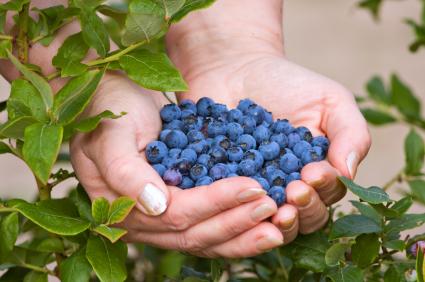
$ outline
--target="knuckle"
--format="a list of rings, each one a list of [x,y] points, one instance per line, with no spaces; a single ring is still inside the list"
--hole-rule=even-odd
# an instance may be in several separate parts
[[[187,229],[190,225],[189,221],[187,216],[180,211],[182,210],[170,209],[166,212],[164,220],[171,230],[176,231],[182,231]]]
[[[114,159],[107,165],[106,170],[106,175],[114,175],[113,179],[117,179],[120,181],[127,179],[132,176],[135,172],[134,173],[134,168],[132,164],[130,159],[126,156],[121,156],[119,157]]]
[[[196,238],[190,237],[186,234],[188,233],[182,232],[177,238],[178,242],[177,242],[179,250],[185,251],[191,253],[197,253],[201,252],[204,248],[203,244],[198,240]]]

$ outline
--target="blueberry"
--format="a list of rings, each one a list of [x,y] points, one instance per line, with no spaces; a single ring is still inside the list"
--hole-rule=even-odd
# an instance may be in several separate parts
[[[176,165],[178,161],[178,159],[173,157],[167,157],[163,159],[161,164],[164,165],[167,169],[174,168],[175,168]]]
[[[176,186],[180,184],[182,180],[182,176],[180,172],[176,169],[167,169],[164,173],[163,178],[164,182],[168,185]]]
[[[273,142],[275,141],[270,142],[268,141],[264,141],[259,147],[259,151],[262,155],[265,160],[272,160],[278,157],[280,152],[280,148],[278,144],[279,143]]]
[[[290,153],[287,153],[281,157],[280,162],[280,167],[282,170],[284,172],[288,174],[294,172],[296,172],[300,170],[302,166],[300,159],[298,159],[295,155]]]
[[[284,133],[285,135],[289,135],[290,133],[294,131],[294,130],[293,126],[289,123],[289,121],[285,119],[283,120],[278,119],[278,120],[273,123],[272,128],[273,132],[276,133]]]
[[[317,146],[313,146],[312,150],[316,153],[318,157],[318,161],[324,160],[326,157],[326,153],[322,148],[322,147]]]
[[[177,148],[172,148],[174,149],[170,149],[168,153],[168,156],[172,158],[178,159],[179,158],[182,151],[181,149]]]
[[[212,138],[206,138],[205,140],[209,148],[213,147],[214,143],[214,139]]]
[[[314,146],[318,146],[322,148],[323,149],[326,153],[329,147],[329,139],[324,136],[317,136],[312,139],[311,145]]]
[[[229,160],[233,162],[238,162],[241,160],[242,160],[244,153],[241,147],[235,146],[233,146],[227,150],[227,155]]]
[[[276,169],[269,175],[268,179],[270,186],[285,186],[286,184],[286,178],[287,176],[282,170]]]
[[[317,151],[313,149],[313,148],[303,152],[301,157],[301,161],[304,166],[312,162],[316,162],[322,160],[322,156],[323,152],[320,147],[315,147],[315,148],[320,150],[320,156]]]
[[[175,167],[182,175],[188,175],[190,170],[192,166],[191,162],[187,159],[181,158],[180,160],[179,158],[176,164]]]
[[[242,111],[241,111],[238,109],[233,109],[229,111],[228,116],[228,120],[229,122],[233,122],[240,123],[242,121],[243,115]]]
[[[181,111],[179,107],[177,105],[173,104],[167,104],[169,105],[165,105],[160,111],[160,113],[161,119],[165,122],[171,122],[171,121],[180,119],[181,115]]]
[[[253,136],[257,142],[259,144],[265,141],[268,141],[270,137],[270,131],[266,126],[262,125],[261,125],[257,127],[256,128],[253,133]]]
[[[146,156],[149,162],[153,164],[159,163],[166,157],[168,153],[168,150],[167,145],[160,141],[152,141],[147,145],[146,152]]]
[[[213,146],[218,146],[226,150],[231,146],[231,142],[226,136],[222,135],[219,135],[214,138]]]
[[[253,117],[257,125],[262,123],[264,120],[265,111],[264,110],[261,106],[254,104],[250,106],[249,106],[247,111],[247,115]]]
[[[243,134],[238,138],[236,143],[244,150],[246,151],[251,149],[255,149],[256,147],[256,142],[254,138],[251,135],[247,134]]]
[[[228,178],[233,177],[237,177],[240,176],[236,173],[229,173],[227,177]]]
[[[211,99],[207,97],[203,97],[198,101],[196,105],[197,109],[197,113],[201,116],[210,116],[211,114],[212,106],[214,105],[214,101]]]
[[[280,167],[279,160],[281,159],[277,158],[269,161],[267,161],[264,163],[264,167],[270,166],[274,166],[274,167],[279,169]]]
[[[288,147],[292,149],[295,144],[301,141],[301,138],[299,134],[294,132],[288,135]]]
[[[258,150],[252,149],[247,151],[244,154],[243,160],[251,159],[252,160],[255,162],[256,168],[258,170],[263,166],[264,160],[263,156],[262,155]]]
[[[189,173],[191,178],[195,181],[196,181],[205,176],[208,174],[208,170],[206,166],[200,164],[196,164],[191,168]]]
[[[165,142],[165,138],[168,133],[172,131],[169,129],[165,129],[161,131],[160,134],[160,141]]]
[[[188,142],[186,135],[181,131],[179,130],[172,130],[166,135],[165,140],[165,144],[170,148],[181,148],[181,149],[185,148]]]
[[[208,185],[212,183],[213,181],[213,179],[212,178],[208,176],[205,176],[201,178],[196,181],[195,185],[198,186]]]
[[[256,126],[256,122],[254,118],[250,116],[244,116],[242,119],[241,125],[243,129],[245,134],[252,134],[254,131]]]
[[[164,165],[160,164],[154,164],[153,167],[158,174],[162,177],[167,168]]]
[[[282,149],[288,146],[288,137],[283,133],[275,133],[277,134],[273,134],[270,138],[270,141],[273,141],[279,144],[280,148]]]
[[[252,176],[256,174],[257,169],[254,160],[250,159],[246,159],[241,161],[238,166],[238,174],[244,176]]]
[[[309,150],[313,147],[306,141],[302,140],[294,145],[292,149],[293,153],[299,158],[301,158],[302,153]]]
[[[209,153],[214,163],[223,163],[227,162],[227,155],[226,151],[223,148],[216,146],[212,148],[211,147],[210,153]]]
[[[240,100],[238,105],[237,108],[238,109],[244,113],[244,112],[248,110],[248,108],[252,105],[254,105],[254,102],[252,100],[248,99],[242,99],[244,100]]]
[[[256,176],[251,177],[256,180],[261,186],[264,190],[268,191],[270,188],[270,186],[267,180],[264,178]]]
[[[265,179],[270,179],[271,176],[273,172],[274,172],[280,168],[273,165],[268,165],[270,166],[266,166],[261,169],[261,173],[262,177],[267,178]]]
[[[288,175],[287,174],[286,180],[286,184],[288,184],[293,181],[297,180],[301,180],[301,176],[299,172],[293,172]]]
[[[227,119],[227,114],[228,110],[226,105],[217,103],[211,107],[211,113],[212,117],[217,118],[215,119],[222,117]]]
[[[198,156],[197,163],[203,165],[209,169],[214,165],[214,163],[211,159],[210,155],[206,154],[202,154]]]
[[[237,173],[238,167],[238,163],[234,162],[230,162],[232,163],[227,163],[227,165],[229,173]]]
[[[282,156],[289,153],[290,154],[294,154],[292,150],[288,148],[284,148],[280,150],[279,156]]]
[[[179,186],[180,188],[184,189],[188,189],[193,188],[195,184],[193,180],[189,177],[185,176],[183,176],[182,180]]]
[[[181,119],[185,119],[190,117],[195,116],[195,112],[191,110],[185,109],[187,110],[182,110],[181,115]]]
[[[209,147],[206,140],[201,140],[188,144],[187,148],[192,149],[198,154],[200,154],[204,153],[208,151]]]
[[[171,122],[164,124],[163,128],[165,129],[176,130],[182,130],[184,125],[182,121],[180,120],[172,120]]]
[[[192,130],[187,133],[188,142],[192,143],[193,142],[203,140],[205,139],[205,137],[201,131],[196,130]]]
[[[244,133],[244,129],[243,128],[240,124],[235,122],[231,122],[226,125],[226,133],[230,140],[235,141]]]
[[[216,163],[209,171],[209,175],[214,181],[217,180],[221,179],[226,178],[227,174],[229,173],[227,165],[226,165],[222,163]]]
[[[188,148],[186,149],[185,149],[181,152],[180,157],[186,159],[192,164],[194,164],[197,160],[197,154],[195,150]]]
[[[213,121],[212,123],[208,124],[207,128],[207,132],[209,137],[215,137],[219,135],[225,135],[226,133],[226,128],[224,123],[219,121]]]
[[[264,111],[264,122],[265,122],[270,125],[274,122],[273,121],[272,113],[267,111]]]
[[[277,205],[277,206],[281,206],[286,200],[286,194],[284,188],[280,186],[272,186],[268,191],[268,196],[274,200]]]
[[[307,142],[311,142],[313,137],[309,129],[303,126],[296,128],[296,132],[300,135],[301,139],[307,141]]]
[[[188,132],[192,130],[198,130],[198,131],[202,129],[203,123],[202,118],[198,116],[192,115],[189,116],[182,119],[183,125],[183,130],[186,132]]]
[[[181,110],[190,110],[194,113],[196,114],[197,113],[197,109],[196,105],[193,101],[188,99],[185,99],[180,102],[179,106]]]

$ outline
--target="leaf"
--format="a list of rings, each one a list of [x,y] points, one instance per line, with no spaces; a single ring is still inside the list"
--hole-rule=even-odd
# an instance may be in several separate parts
[[[25,129],[23,150],[22,150],[23,158],[41,183],[46,184],[49,178],[53,166],[57,158],[62,140],[63,128],[60,126],[37,123],[29,126]]]
[[[52,237],[53,238],[48,238],[40,240],[34,240],[26,247],[29,249],[38,252],[44,252],[48,253],[57,252],[61,253],[64,252],[64,244],[62,240],[58,238]]]
[[[24,135],[25,129],[30,126],[37,122],[33,117],[27,116],[23,116],[13,120],[9,120],[4,124],[0,126],[0,136],[16,139],[23,139]]]
[[[396,210],[392,210],[394,209],[384,206],[386,205],[380,204],[372,204],[371,206],[379,213],[387,218],[395,218],[400,216],[399,212]]]
[[[388,195],[385,191],[378,187],[374,186],[367,188],[362,187],[358,185],[349,179],[345,177],[338,177],[342,182],[346,188],[347,188],[353,193],[358,196],[362,200],[372,204],[377,204],[385,202],[387,202],[390,200]]]
[[[11,0],[7,2],[1,5],[0,4],[0,9],[3,10],[11,10],[19,12],[20,11],[23,9],[23,5],[24,5],[30,2],[30,0]]]
[[[89,198],[83,187],[79,184],[76,189],[72,190],[69,197],[70,199],[74,204],[77,208],[80,216],[81,217],[89,221],[93,221],[93,219],[91,213],[91,203]]]
[[[98,7],[97,11],[104,15],[109,17],[115,20],[120,26],[124,26],[126,18],[128,11],[127,7],[116,6],[118,5],[112,6],[102,5]]]
[[[397,268],[396,266],[392,265],[390,265],[390,266],[387,270],[384,275],[384,282],[401,282],[406,281],[404,273]]]
[[[125,23],[125,29],[122,38],[122,43],[125,47],[135,43],[144,41],[148,42],[152,39],[161,35],[164,34],[168,26],[165,17],[165,12],[159,1],[151,0],[131,0],[129,6],[129,11]]]
[[[8,118],[11,120],[26,116],[31,116],[38,120],[44,122],[48,120],[47,111],[43,102],[41,95],[33,85],[27,81],[22,79],[17,79],[12,82],[11,89],[11,93],[7,103]]]
[[[408,209],[412,206],[413,202],[412,198],[409,196],[408,196],[401,199],[394,203],[395,204],[391,206],[391,209],[396,211],[399,215],[403,215],[404,213],[408,211]]]
[[[167,21],[183,7],[186,1],[184,0],[162,0],[161,3],[163,6],[165,13],[165,18]]]
[[[6,19],[7,11],[5,10],[1,10],[0,8],[0,32],[3,33],[4,33],[4,29],[6,21]]]
[[[386,89],[381,77],[377,76],[374,76],[367,82],[366,89],[368,93],[368,96],[373,100],[379,103],[384,103],[382,104],[390,105],[391,103],[391,98],[390,94]]]
[[[352,259],[355,264],[361,268],[364,268],[370,265],[378,257],[380,248],[379,236],[376,234],[362,234],[356,238],[356,242],[351,249]]]
[[[416,260],[416,269],[418,282],[424,282],[425,278],[425,264],[424,253],[422,249],[423,248],[418,248]]]
[[[46,230],[56,234],[67,236],[76,235],[88,229],[90,225],[89,221],[79,218],[74,206],[71,205],[70,202],[63,200],[48,200],[33,204],[28,203],[22,200],[18,200],[11,205],[23,215],[33,222]]]
[[[178,70],[173,65],[165,53],[155,53],[145,50],[137,50],[120,57],[119,62],[124,71],[127,73],[130,78],[138,84],[146,88],[161,91],[184,91],[188,89],[187,86]]]
[[[121,197],[113,201],[112,205],[110,207],[108,217],[108,224],[114,224],[122,222],[128,215],[129,214],[136,203],[133,199],[126,197]]]
[[[403,251],[405,248],[405,242],[402,240],[390,240],[392,241],[387,241],[383,242],[383,246],[389,249],[397,250],[399,251]]]
[[[53,108],[53,115],[56,121],[64,125],[71,123],[85,108],[90,101],[104,73],[103,71],[93,70],[72,79],[59,91],[55,97]]]
[[[81,248],[76,252],[66,259],[60,264],[60,278],[62,282],[89,282],[92,268],[90,264],[86,258],[86,248]]]
[[[87,242],[86,256],[93,268],[98,278],[103,282],[117,282],[124,281],[127,276],[125,262],[127,255],[127,245],[121,241],[118,241],[114,244],[110,243],[106,238],[95,236],[91,236]]]
[[[99,197],[94,200],[92,204],[92,216],[96,224],[99,224],[106,223],[108,219],[108,216],[110,204],[109,204],[108,200],[102,197]]]
[[[18,215],[16,212],[8,215],[1,220],[0,225],[0,261],[8,256],[12,251],[19,234],[19,220]]]
[[[362,271],[358,268],[354,266],[350,265],[347,265],[343,267],[338,267],[331,270],[329,272],[327,275],[328,279],[329,278],[334,282],[361,282],[365,281],[363,275]]]
[[[211,272],[210,270],[212,280],[215,282],[219,282],[223,272],[223,268],[219,261],[217,260],[211,260]]]
[[[8,269],[0,278],[0,282],[14,282],[21,281],[25,275],[29,272],[29,270],[22,267],[15,267]]]
[[[353,206],[364,216],[368,217],[377,223],[380,224],[382,217],[377,211],[370,206],[357,201],[350,201]]]
[[[213,4],[216,0],[186,0],[185,3],[181,9],[173,16],[171,21],[173,22],[177,22],[181,20],[183,18],[189,13],[196,10],[206,8]]]
[[[82,75],[87,69],[87,65],[80,63],[85,57],[87,53],[89,48],[85,42],[81,33],[81,32],[75,34],[68,37],[59,49],[56,56],[52,60],[53,65],[61,69],[61,77],[73,76]]]
[[[50,109],[53,103],[53,92],[49,84],[46,80],[36,73],[28,69],[25,65],[21,64],[17,58],[13,56],[9,51],[8,54],[9,59],[20,72],[24,75],[26,79],[28,79],[41,95],[46,110]]]
[[[104,57],[109,51],[110,47],[109,36],[105,26],[101,18],[97,16],[96,11],[88,8],[82,7],[80,14],[80,20],[83,38],[87,45],[94,48],[97,52],[99,56]]]
[[[347,243],[337,243],[333,245],[326,251],[325,259],[326,263],[326,265],[331,266],[336,266],[338,265],[340,261],[344,261],[345,259],[345,255],[346,251],[350,248],[351,244]]]
[[[424,143],[422,137],[412,128],[407,136],[405,140],[404,147],[405,153],[406,165],[405,172],[409,175],[417,175],[420,171],[423,165],[425,151],[424,147]]]
[[[424,204],[425,204],[425,181],[423,180],[413,180],[408,182],[409,184],[410,189],[412,193],[412,194],[415,198],[417,200]]]
[[[181,276],[181,272],[184,266],[185,260],[188,257],[177,251],[169,251],[162,255],[159,259],[159,261],[156,270],[157,277],[161,277],[178,278]],[[178,279],[179,282],[182,279]]]
[[[119,228],[110,227],[106,225],[102,224],[97,226],[92,230],[95,232],[105,237],[111,241],[111,243],[115,243],[117,241],[123,236],[127,233],[127,231],[123,229]]]
[[[27,274],[26,274],[23,280],[23,282],[48,282],[48,277],[47,273],[44,273],[35,271],[31,271]]]
[[[390,220],[386,226],[385,227],[385,232],[388,233],[398,233],[402,231],[412,229],[421,226],[425,223],[425,213],[421,214],[406,214],[399,218]]]
[[[365,109],[361,109],[361,112],[365,118],[368,122],[374,125],[383,125],[392,123],[396,121],[396,119],[391,115],[385,112],[375,109],[367,108],[363,108]]]
[[[11,153],[12,153],[12,151],[9,146],[10,145],[8,145],[5,143],[0,141],[0,154]]]
[[[12,41],[10,40],[0,40],[0,59],[3,58],[7,58],[8,56],[8,52],[10,53],[12,49]]]
[[[420,117],[421,109],[420,102],[407,85],[402,82],[394,73],[391,77],[391,90],[392,96],[391,94],[393,104],[398,108],[399,112],[409,119],[417,119]]]
[[[332,228],[329,237],[333,239],[344,237],[353,237],[362,234],[377,233],[382,231],[381,227],[374,221],[368,217],[361,215],[347,215],[336,220],[332,226]]]

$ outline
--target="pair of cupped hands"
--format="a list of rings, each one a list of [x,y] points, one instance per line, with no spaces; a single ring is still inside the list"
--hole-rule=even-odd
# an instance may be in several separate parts
[[[195,101],[205,96],[234,109],[240,99],[249,98],[272,112],[274,118],[288,118],[294,125],[308,127],[314,135],[327,135],[331,143],[327,160],[307,165],[301,172],[302,180],[291,182],[286,189],[287,203],[278,208],[272,199],[268,197],[255,180],[243,176],[220,180],[209,185],[186,190],[166,185],[146,159],[144,150],[149,142],[157,139],[162,126],[159,112],[162,106],[168,102],[161,93],[142,89],[120,74],[108,73],[101,83],[85,115],[92,116],[106,109],[116,112],[128,112],[125,116],[115,120],[105,120],[93,133],[76,135],[71,142],[71,159],[77,175],[91,198],[104,197],[110,200],[125,195],[137,200],[136,207],[122,225],[129,231],[125,240],[146,243],[163,248],[177,250],[203,257],[227,257],[231,258],[253,256],[294,240],[298,234],[306,234],[316,231],[325,225],[329,216],[326,206],[335,203],[345,195],[346,191],[336,177],[341,175],[351,178],[355,176],[358,164],[365,156],[370,146],[370,139],[366,123],[358,109],[352,95],[338,83],[290,62],[282,56],[264,54],[240,58],[229,59],[196,72],[184,73],[190,89],[187,93],[178,94],[178,99],[191,99]]]

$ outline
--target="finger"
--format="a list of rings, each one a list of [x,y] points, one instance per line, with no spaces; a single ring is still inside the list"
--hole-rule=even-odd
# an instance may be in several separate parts
[[[279,228],[283,235],[285,245],[293,241],[297,237],[299,229],[298,211],[297,208],[289,204],[286,204],[279,208],[277,214],[272,217],[272,223]]]
[[[306,183],[315,189],[315,190],[319,195],[320,199],[327,205],[330,205],[338,201],[344,197],[346,193],[346,189],[344,185],[337,179],[338,175],[338,171],[334,168],[326,161],[322,161],[320,162],[314,162],[307,165],[302,169],[301,174],[301,179]]]
[[[288,185],[286,190],[287,196],[287,203],[294,205],[298,209],[299,217],[299,232],[302,234],[307,234],[316,231],[325,225],[328,219],[329,215],[326,207],[312,187],[309,186],[302,181],[293,181]]]
[[[191,189],[183,190],[176,188],[170,189],[171,195],[171,200],[168,209],[163,215],[158,218],[160,221],[155,218],[150,218],[138,212],[131,225],[137,225],[138,231],[166,231],[185,230],[189,227],[225,211],[239,206],[245,203],[250,202],[263,197],[266,193],[255,180],[244,177],[234,177],[215,182],[207,186],[201,186]]]
[[[92,150],[92,159],[108,186],[117,193],[121,195],[126,195],[134,199],[137,199],[136,206],[143,213],[150,216],[156,216],[161,214],[166,210],[169,200],[169,195],[167,187],[160,176],[139,152],[137,143],[136,130],[130,126],[120,126],[123,124],[111,122],[100,125],[106,128],[98,130],[99,134],[92,135],[91,138],[95,139],[95,145],[91,146]]]
[[[206,249],[201,252],[196,254],[197,255],[208,257],[243,258],[255,256],[268,251],[283,244],[283,236],[279,229],[271,223],[267,222],[262,222],[253,228],[226,242],[216,246]]]
[[[370,136],[366,122],[359,110],[352,95],[348,93],[343,93],[339,96],[342,102],[339,102],[337,106],[330,107],[330,111],[325,122],[326,126],[326,131],[330,140],[330,146],[328,156],[330,163],[343,175],[350,178],[354,178],[360,161],[366,156],[371,144]]]

